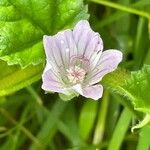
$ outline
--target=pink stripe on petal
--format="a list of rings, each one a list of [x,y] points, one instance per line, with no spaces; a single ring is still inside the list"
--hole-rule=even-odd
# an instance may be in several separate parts
[[[62,65],[62,64],[61,60],[60,55],[58,55],[55,54],[58,53],[58,48],[56,48],[56,45],[53,37],[51,36],[44,36],[43,39],[44,47],[46,55],[47,60],[48,64],[49,62],[53,68],[54,70],[55,68],[56,73],[59,69],[60,65]],[[56,58],[58,56],[57,60]]]
[[[74,38],[78,51],[77,55],[80,56],[82,56],[86,47],[88,41],[90,41],[90,34],[92,31],[88,22],[89,21],[84,20],[80,20],[82,21],[79,21],[76,25],[73,30],[73,34]]]
[[[119,52],[121,51],[110,49],[112,50],[107,50],[103,52],[97,65],[97,67],[95,67],[95,69],[91,71],[91,73],[90,77],[87,77],[90,83],[90,85],[94,84],[100,81],[103,77],[105,75],[115,70],[120,62],[122,61],[122,52]]]
[[[55,74],[52,70],[47,70],[49,71],[44,72],[42,76],[43,84],[42,85],[42,89],[46,91],[50,91],[55,92],[64,93],[65,95],[65,91],[63,85],[63,84],[60,80]]]
[[[91,34],[89,33],[92,32],[92,31],[88,22],[89,21],[84,20],[80,20],[82,21],[79,21],[76,25],[73,30],[73,33],[74,39],[78,49],[78,53],[82,54],[80,53],[82,52],[83,54],[83,49],[84,51],[86,44],[87,46],[87,41],[89,40],[90,36],[86,36]]]
[[[83,34],[85,30],[87,31],[91,30],[89,23],[87,20],[83,20],[79,21],[76,25],[73,30],[74,39],[77,44],[79,40],[80,39],[82,34]]]
[[[66,68],[68,68],[68,64],[69,66],[71,56],[75,55],[77,54],[77,50],[75,42],[74,42],[72,30],[65,30],[64,32],[60,33],[59,33],[55,36],[59,47],[61,50],[62,55]]]
[[[68,63],[68,59],[70,59],[66,57],[66,53],[65,50],[67,46],[66,43],[65,39],[60,36],[57,34],[58,35],[54,36],[55,43],[58,49],[59,49],[58,54],[56,50],[56,53],[55,51],[56,59],[60,56],[61,60],[60,64],[60,68],[65,68],[63,69],[67,68]]]
[[[83,28],[82,31],[83,29],[82,33],[83,32],[80,37],[77,43],[76,43],[78,51],[78,55],[81,56],[85,54],[88,43],[90,42],[92,37],[93,37],[92,33],[94,32],[89,29],[89,30]]]
[[[44,44],[45,51],[46,55],[48,61],[52,61],[58,69],[61,68],[63,69],[68,68],[69,62],[70,64],[70,59],[71,55],[75,55],[77,54],[77,50],[75,42],[74,42],[72,30],[69,30],[69,29],[62,32],[58,32],[56,35],[52,36],[44,36],[43,40]]]
[[[93,54],[90,59],[90,73],[93,69],[94,70],[95,67],[97,67],[97,65],[100,59],[102,52],[102,51],[97,52],[99,53],[93,53]]]
[[[90,98],[96,100],[97,100],[102,97],[103,91],[103,86],[99,84],[100,85],[95,85],[87,87],[86,86],[83,90],[83,94],[80,95],[83,95],[85,97]]]
[[[96,53],[103,50],[103,42],[101,38],[100,37],[99,33],[97,33],[93,32],[93,36],[92,34],[91,39],[87,44],[87,46],[85,52],[85,57],[89,59],[91,58],[93,53]]]
[[[70,49],[70,57],[75,56],[76,56],[78,52],[76,51],[78,51],[77,48],[73,35],[73,33],[71,30],[70,33],[69,31],[67,35],[66,33],[66,40],[68,44],[68,48]]]
[[[78,52],[78,56],[83,56],[85,58],[90,60],[90,59],[94,60],[95,58],[91,57],[94,56],[92,55],[100,51],[102,51],[103,47],[103,43],[101,38],[100,37],[99,33],[93,31],[90,26],[88,22],[89,21],[83,20],[81,20],[75,27],[73,31],[73,35],[77,46]]]

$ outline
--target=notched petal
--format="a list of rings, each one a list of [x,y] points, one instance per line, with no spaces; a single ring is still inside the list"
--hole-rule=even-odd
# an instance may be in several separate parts
[[[43,80],[42,88],[43,90],[48,91],[56,92],[65,94],[65,91],[63,83],[62,83],[57,75],[51,70],[48,70],[44,72],[42,76],[42,82]]]
[[[88,59],[90,59],[93,53],[96,52],[101,51],[103,48],[103,42],[99,34],[99,33],[93,31],[90,26],[88,21],[86,20],[81,20],[80,23],[79,21],[75,27],[74,26],[73,33],[74,38],[78,51],[77,55],[79,56],[83,56]]]
[[[102,97],[103,91],[103,86],[99,84],[100,85],[96,85],[85,87],[83,90],[82,96],[83,95],[85,97],[90,98],[96,100],[97,100]]]
[[[100,81],[103,77],[105,75],[115,70],[116,68],[117,70],[118,65],[122,60],[123,59],[123,55],[121,51],[112,49],[111,50],[107,50],[103,52],[98,63],[97,64],[97,65],[91,72],[90,78],[89,76],[88,79],[90,82],[90,84],[94,84]]]

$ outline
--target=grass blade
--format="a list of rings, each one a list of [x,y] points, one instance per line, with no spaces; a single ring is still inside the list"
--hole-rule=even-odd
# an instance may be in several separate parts
[[[125,134],[128,128],[129,124],[131,120],[131,116],[132,116],[130,111],[126,108],[125,107],[120,117],[115,129],[109,145],[108,148],[108,150],[119,150],[123,141]]]

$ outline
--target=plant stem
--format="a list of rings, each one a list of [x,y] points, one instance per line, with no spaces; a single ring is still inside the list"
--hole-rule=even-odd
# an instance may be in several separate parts
[[[116,9],[130,13],[144,17],[148,19],[150,19],[150,14],[147,12],[146,12],[132,8],[128,6],[123,5],[114,3],[109,1],[103,0],[88,0],[95,3],[101,4],[105,6],[111,7]]]
[[[148,126],[143,127],[140,131],[139,138],[136,150],[149,150],[150,146],[150,139],[149,141],[150,137],[150,127]]]
[[[105,128],[105,124],[107,112],[108,104],[109,100],[108,102],[109,98],[107,97],[109,96],[108,92],[105,92],[104,95],[102,102],[101,100],[101,105],[99,111],[98,117],[98,121],[96,127],[93,140],[93,144],[97,145],[98,144],[102,141],[103,136]]]
[[[41,98],[36,92],[33,88],[32,86],[29,86],[25,88],[27,89],[27,90],[37,102],[38,104],[42,105],[43,103]]]
[[[5,109],[1,108],[0,109],[0,113],[4,116],[13,124],[19,126],[20,130],[30,139],[34,142],[35,142],[36,145],[40,148],[42,148],[43,147],[39,140],[28,130],[23,126],[18,123],[9,113],[9,111],[8,113]]]
[[[127,130],[129,126],[129,124],[131,120],[132,115],[130,111],[129,112],[128,108],[124,108],[123,112],[121,114],[115,129],[111,139],[110,143],[108,147],[108,150],[119,150],[123,141],[124,138]]]

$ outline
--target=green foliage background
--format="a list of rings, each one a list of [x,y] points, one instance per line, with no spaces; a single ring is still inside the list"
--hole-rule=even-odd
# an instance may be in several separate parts
[[[102,149],[115,150],[149,150],[150,146],[150,66],[150,0],[90,0],[86,1],[80,0],[0,0],[0,150],[66,150],[98,150]],[[103,39],[105,49],[113,48],[121,50],[124,55],[124,59],[119,69],[105,76],[101,83],[104,87],[104,95],[100,100],[95,101],[81,97],[66,97],[55,94],[45,94],[41,87],[41,75],[44,68],[45,58],[42,42],[43,35],[52,35],[67,28],[72,28],[80,19],[89,19],[91,25],[94,30],[100,33]],[[62,101],[64,99],[69,101]]]

